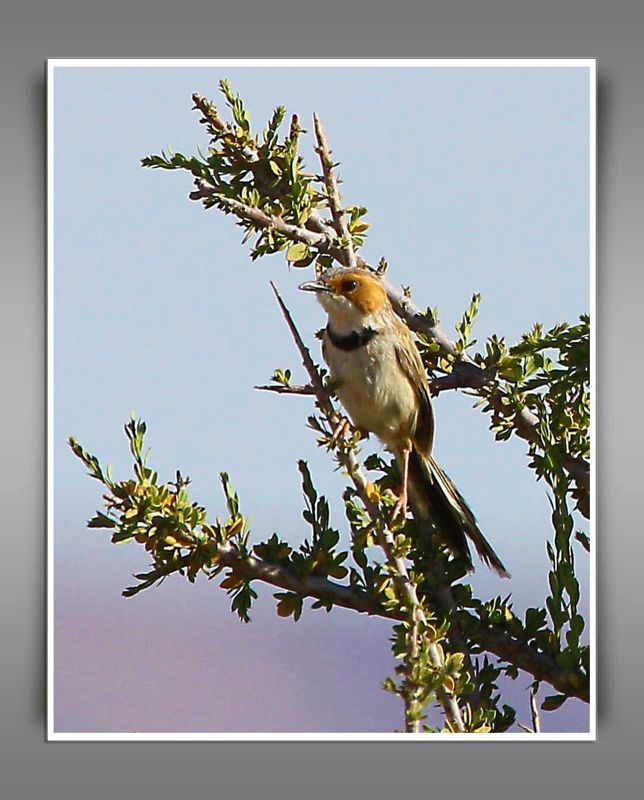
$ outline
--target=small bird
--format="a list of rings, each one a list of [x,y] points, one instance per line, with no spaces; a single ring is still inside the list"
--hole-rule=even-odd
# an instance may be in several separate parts
[[[315,281],[301,284],[300,289],[314,292],[329,317],[322,338],[323,356],[337,385],[336,392],[355,428],[362,432],[373,433],[396,457],[402,477],[402,488],[392,516],[392,520],[401,512],[406,515],[408,493],[417,518],[433,523],[447,546],[472,571],[472,559],[467,540],[469,538],[483,561],[500,576],[509,577],[507,570],[479,529],[474,516],[463,497],[432,456],[434,418],[429,387],[421,358],[408,327],[395,313],[379,275],[365,269],[340,267],[328,270]]]

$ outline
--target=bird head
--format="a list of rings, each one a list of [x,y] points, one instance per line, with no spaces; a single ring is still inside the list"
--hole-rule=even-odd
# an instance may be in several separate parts
[[[325,271],[316,281],[300,284],[301,290],[314,292],[331,319],[335,320],[359,321],[378,312],[389,303],[386,291],[381,280],[376,274],[364,269],[338,268]]]

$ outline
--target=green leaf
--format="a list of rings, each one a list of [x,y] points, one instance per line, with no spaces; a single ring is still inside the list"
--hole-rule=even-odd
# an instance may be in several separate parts
[[[571,629],[578,640],[585,627],[585,622],[582,616],[578,614],[571,619],[570,624]]]
[[[295,622],[300,618],[302,611],[303,598],[295,593],[289,592],[279,592],[272,595],[278,600],[277,609],[277,614],[282,617],[287,617],[292,615]]]
[[[590,540],[587,534],[581,531],[577,531],[575,535],[576,540],[580,542],[584,549],[588,552],[590,552]]]
[[[568,699],[566,695],[562,694],[555,695],[550,695],[545,698],[541,705],[541,709],[547,711],[554,711],[561,707],[566,700]]]
[[[532,635],[546,625],[546,612],[544,609],[528,608],[525,615],[525,624],[526,632]]]
[[[309,257],[310,253],[308,246],[302,242],[297,242],[289,247],[286,254],[286,258],[290,263],[299,261]]]
[[[89,520],[86,527],[93,528],[113,528],[117,526],[117,522],[113,519],[101,512],[97,512],[96,516]]]

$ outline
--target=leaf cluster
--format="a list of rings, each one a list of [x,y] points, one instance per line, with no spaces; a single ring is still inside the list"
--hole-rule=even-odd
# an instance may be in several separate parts
[[[144,167],[186,171],[194,177],[195,190],[188,196],[208,208],[215,207],[228,214],[237,212],[231,206],[230,200],[242,205],[246,211],[236,222],[245,232],[243,243],[255,236],[250,255],[254,259],[284,251],[287,262],[296,267],[307,267],[318,258],[321,265],[330,266],[332,258],[326,254],[330,243],[342,248],[346,243],[333,227],[331,218],[322,219],[317,210],[330,207],[324,176],[305,171],[302,157],[299,152],[300,135],[307,132],[301,127],[297,115],[292,116],[288,132],[280,139],[280,130],[287,114],[285,108],[278,105],[263,131],[253,134],[249,115],[240,96],[234,92],[228,81],[221,80],[219,86],[233,120],[224,122],[213,102],[194,94],[195,108],[202,113],[201,121],[210,137],[207,152],[189,156],[169,150],[141,159]],[[343,210],[353,246],[360,247],[364,242],[368,224],[364,219],[368,209],[360,206],[350,206]],[[293,241],[293,237],[275,224],[267,224],[266,220],[323,233],[323,241]]]

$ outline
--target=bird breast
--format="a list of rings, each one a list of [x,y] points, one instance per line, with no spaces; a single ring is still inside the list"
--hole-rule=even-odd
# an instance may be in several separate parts
[[[381,331],[363,346],[350,351],[344,351],[333,345],[327,334],[324,338],[324,356],[332,374],[338,383],[336,393],[355,426],[374,434],[393,450],[397,449],[412,435],[415,427],[418,403],[415,391],[405,374],[401,370],[396,353],[394,337],[386,331]]]

